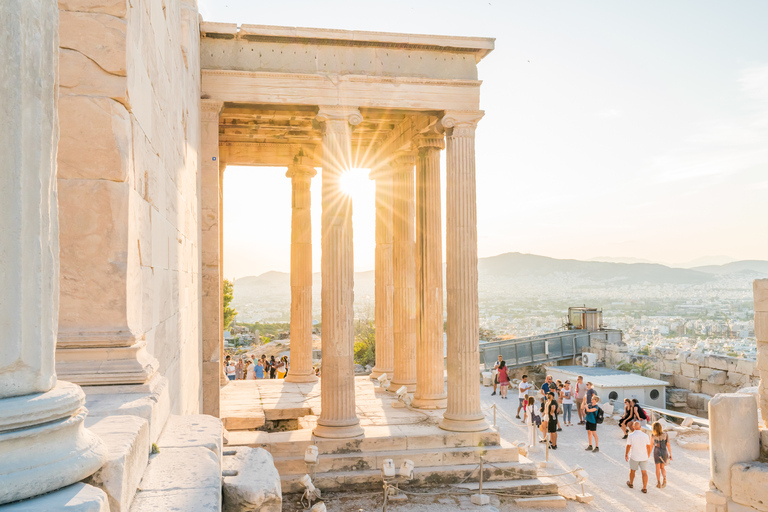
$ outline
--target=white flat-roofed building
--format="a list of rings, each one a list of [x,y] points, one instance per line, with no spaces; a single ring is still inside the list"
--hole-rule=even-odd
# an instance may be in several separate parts
[[[643,376],[638,374],[606,368],[594,368],[579,366],[556,366],[547,368],[547,374],[552,375],[553,379],[563,381],[570,380],[574,390],[576,380],[579,375],[583,376],[585,382],[592,382],[602,404],[613,399],[618,411],[625,398],[636,399],[642,404],[666,409],[666,387],[668,383],[664,381]]]

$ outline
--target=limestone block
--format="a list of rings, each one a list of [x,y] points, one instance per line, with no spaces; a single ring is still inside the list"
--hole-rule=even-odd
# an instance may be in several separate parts
[[[754,312],[768,312],[768,279],[758,279],[753,281]]]
[[[61,11],[59,21],[60,47],[78,51],[96,63],[105,71],[120,76],[127,75],[126,56],[126,41],[127,23],[123,19],[104,14],[79,12]]]
[[[131,126],[129,113],[122,104],[108,98],[96,97],[62,95],[59,100],[59,110],[61,133],[57,160],[58,164],[58,178],[63,179],[89,179],[122,182],[127,180],[131,159]]]
[[[719,370],[711,370],[711,372],[706,378],[707,382],[714,385],[722,385],[726,383],[727,373],[723,371]]]
[[[755,311],[754,316],[754,328],[755,336],[757,340],[764,341],[768,342],[768,312],[762,311]]]
[[[102,489],[81,483],[76,483],[47,494],[26,500],[2,506],[2,512],[110,512],[110,507],[107,496]]]
[[[130,510],[132,512],[161,512],[215,511],[220,510],[221,496],[221,468],[218,457],[207,448],[199,447],[189,448],[168,448],[151,457],[140,484],[141,490],[137,492]]]
[[[691,378],[680,375],[675,375],[675,382],[677,387],[681,387],[695,393],[701,393],[701,380],[696,378]]]
[[[223,470],[238,472],[233,476],[224,476],[223,481],[223,511],[228,512],[280,512],[282,508],[282,495],[280,475],[275,467],[272,454],[261,448],[237,447],[235,455],[225,456],[223,460]]]
[[[127,77],[108,73],[101,68],[93,61],[78,51],[63,48],[59,50],[60,90],[60,95],[68,95],[101,96],[115,100],[127,105],[128,101],[127,88]]]
[[[707,367],[700,367],[699,370],[698,378],[702,379],[703,380],[707,380],[710,375],[717,370],[712,369]]]
[[[706,366],[711,367],[709,368],[725,371],[728,369],[727,361],[723,357],[719,356],[708,356],[706,363]]]
[[[688,390],[679,388],[668,388],[667,393],[667,399],[669,402],[674,404],[687,403],[687,396],[690,392]]]
[[[736,502],[731,499],[727,499],[727,504],[723,511],[724,512],[727,510],[727,512],[755,512],[756,509],[752,508],[753,507],[746,506]]]
[[[698,367],[691,364],[685,363],[681,363],[680,366],[682,375],[689,378],[698,378]]]
[[[768,458],[768,428],[760,428],[760,435],[761,457],[764,459]]]
[[[148,421],[141,417],[120,415],[107,417],[87,417],[86,426],[104,441],[108,449],[107,462],[85,482],[102,489],[106,492],[109,500],[109,508],[111,512],[128,512],[148,461],[150,449]]]
[[[701,392],[708,395],[713,396],[719,393],[725,392],[723,385],[711,384],[713,383],[702,381]]]
[[[710,438],[710,465],[713,484],[726,495],[731,495],[731,468],[734,464],[744,462],[752,462],[760,456],[759,437],[757,422],[757,408],[754,396],[747,394],[719,394],[712,399],[709,404]]]
[[[687,363],[698,367],[705,366],[705,361],[706,363],[707,356],[702,353],[698,352],[693,352],[687,357],[686,361]]]
[[[680,367],[681,363],[677,361],[665,361],[664,366],[666,372],[675,375],[681,374],[681,369]]]
[[[751,375],[756,365],[755,361],[744,359],[738,359],[736,366],[736,372],[747,376]]]
[[[58,0],[59,9],[69,11],[85,12],[106,14],[118,17],[124,17],[127,12],[127,0]]]
[[[168,419],[164,430],[157,443],[161,449],[169,448],[204,447],[210,450],[220,458],[222,453],[222,423],[220,419],[207,415],[171,415]]]
[[[660,372],[658,378],[670,384],[670,385],[674,385],[674,375],[664,372]]]
[[[681,351],[677,356],[677,361],[681,363],[686,363],[689,356],[690,356],[691,352],[689,351]]]
[[[749,384],[749,380],[745,374],[733,371],[728,371],[727,373],[726,384],[738,388],[745,386]]]
[[[768,464],[755,462],[733,464],[731,468],[731,497],[734,502],[751,507],[762,512],[768,512]]]

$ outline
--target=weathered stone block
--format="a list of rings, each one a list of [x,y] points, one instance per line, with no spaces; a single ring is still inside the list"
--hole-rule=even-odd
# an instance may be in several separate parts
[[[127,11],[127,0],[58,0],[59,9],[67,11],[87,12],[107,14],[118,17],[124,17]]]
[[[259,448],[237,447],[235,455],[223,457],[223,470],[230,472],[235,471],[236,475],[223,477],[223,511],[228,512],[249,512],[253,511],[272,512],[280,512],[282,508],[282,495],[280,475],[275,467],[272,455],[266,450]]]
[[[707,382],[714,385],[722,385],[726,383],[727,377],[727,373],[723,371],[719,370],[712,370],[710,374],[707,377]]]
[[[127,72],[126,59],[126,42],[127,24],[125,20],[106,14],[60,11],[59,24],[60,47],[68,49],[76,50],[95,62],[105,71],[119,76],[125,76]]]
[[[1,506],[4,512],[111,512],[107,496],[101,489],[81,483],[76,483],[56,491],[29,499]]]
[[[207,415],[170,415],[162,434],[157,443],[160,448],[181,448],[199,446],[207,448],[220,458],[222,453],[222,423],[220,419]]]
[[[706,394],[712,396],[716,395],[716,394],[724,392],[724,386],[715,384],[708,382],[702,381],[701,393]]]
[[[710,356],[707,358],[706,365],[708,367],[719,370],[726,371],[728,367],[727,361],[723,357],[717,356]]]
[[[698,378],[698,367],[691,364],[685,363],[681,363],[680,365],[682,376],[690,378]]]
[[[686,377],[678,374],[675,378],[675,382],[677,387],[681,387],[690,391],[694,393],[701,393],[701,380],[699,379]]]
[[[760,428],[760,436],[761,456],[763,459],[768,458],[768,428]]]
[[[659,375],[659,380],[662,380],[670,384],[670,385],[674,385],[674,377],[672,374],[664,372],[660,372]]]
[[[731,498],[737,503],[751,507],[762,512],[768,512],[768,464],[752,462],[734,464],[731,468]]]
[[[736,368],[737,373],[743,374],[748,376],[751,375],[756,365],[755,361],[745,359],[741,359],[737,361]]]
[[[64,95],[101,96],[118,101],[123,104],[128,104],[127,87],[127,77],[104,72],[96,63],[77,51],[64,48],[59,50],[60,94]]]
[[[713,484],[727,496],[731,495],[731,467],[737,463],[755,461],[760,456],[759,435],[757,421],[757,405],[753,395],[736,393],[737,394],[719,394],[712,399],[709,404],[710,438],[710,464]]]
[[[686,362],[688,358],[691,353],[690,351],[681,351],[677,356],[677,361],[681,363],[686,363]]]
[[[755,311],[754,315],[754,330],[756,339],[762,341],[768,342],[768,312],[760,311]]]
[[[745,374],[733,371],[729,371],[727,374],[726,384],[738,388],[745,386],[749,384],[749,380]]]
[[[754,312],[768,312],[768,279],[758,279],[753,281]]]

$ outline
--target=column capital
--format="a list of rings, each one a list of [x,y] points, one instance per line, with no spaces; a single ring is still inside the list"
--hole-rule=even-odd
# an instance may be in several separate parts
[[[345,121],[354,126],[360,124],[363,120],[362,115],[357,107],[339,106],[320,106],[316,118],[317,122],[324,123],[330,121]]]
[[[438,122],[438,128],[445,130],[451,130],[450,135],[465,135],[473,132],[480,120],[484,115],[484,111],[445,111],[444,115]],[[457,129],[462,133],[457,133]]]
[[[445,149],[445,139],[443,134],[433,133],[427,133],[418,135],[414,138],[413,142],[416,148],[420,151],[427,149],[434,149],[441,150]]]
[[[224,102],[217,100],[201,99],[201,120],[205,122],[218,121],[221,112],[223,108]]]
[[[304,155],[303,151],[300,151],[294,158],[292,163],[289,165],[285,176],[289,178],[305,178],[310,179],[317,174],[316,170],[311,164],[313,160]]]
[[[393,155],[390,160],[390,166],[397,168],[403,168],[414,167],[416,163],[416,155],[411,152],[400,152]]]

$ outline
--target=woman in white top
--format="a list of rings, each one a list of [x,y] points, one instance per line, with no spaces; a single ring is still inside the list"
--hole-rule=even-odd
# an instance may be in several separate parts
[[[235,380],[236,376],[236,369],[235,365],[231,362],[230,363],[226,368],[227,378],[231,381]]]
[[[251,363],[250,359],[246,361],[246,375],[245,380],[254,380],[256,379],[255,372],[255,364]]]
[[[573,391],[570,386],[570,381],[566,380],[564,386],[561,390],[560,394],[562,398],[563,414],[563,421],[566,426],[573,426],[573,423],[571,421],[571,414],[574,401],[574,395]]]

